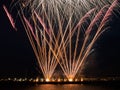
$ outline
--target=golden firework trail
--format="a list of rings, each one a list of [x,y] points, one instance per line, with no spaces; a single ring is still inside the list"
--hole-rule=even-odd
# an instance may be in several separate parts
[[[67,80],[72,81],[74,79],[78,72],[80,72],[87,58],[93,50],[93,46],[95,42],[99,37],[108,27],[105,28],[105,26],[109,20],[109,19],[113,14],[113,10],[115,10],[118,6],[118,0],[31,0],[27,1],[23,0],[20,0],[19,3],[20,8],[19,15],[23,24],[31,44],[37,59],[40,69],[41,69],[45,79],[48,81],[52,78],[57,65],[59,65],[64,73],[64,75],[69,79]],[[24,14],[28,12],[24,12],[26,8],[30,8],[29,9],[31,13],[29,18]],[[96,28],[95,33],[91,36],[92,31],[93,31],[95,26],[97,26],[97,30]],[[10,18],[12,26],[15,28],[12,18],[11,20]],[[3,7],[6,13],[8,13],[8,12],[4,5]],[[7,14],[8,18],[11,17],[9,16],[11,15]]]

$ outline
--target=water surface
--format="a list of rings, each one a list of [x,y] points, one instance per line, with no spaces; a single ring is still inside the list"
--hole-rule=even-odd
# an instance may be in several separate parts
[[[21,85],[23,86],[19,85],[15,86],[14,85],[10,86],[9,84],[9,86],[5,85],[7,86],[0,86],[0,90],[120,90],[120,86],[112,85],[95,85],[81,84],[39,84],[35,85],[29,85],[25,86]]]

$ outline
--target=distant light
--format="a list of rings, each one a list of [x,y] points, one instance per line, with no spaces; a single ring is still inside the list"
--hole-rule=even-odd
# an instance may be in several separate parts
[[[11,80],[11,78],[8,78],[8,80]]]
[[[22,80],[22,78],[18,79],[19,82],[23,81]]]
[[[59,77],[57,81],[60,82],[61,80]]]
[[[47,77],[45,81],[48,82],[51,80],[48,78]]]
[[[71,82],[74,80],[71,78],[69,78],[68,81]]]
[[[55,79],[53,77],[52,81],[55,82]]]
[[[18,78],[14,78],[14,81],[18,80],[16,79]]]
[[[64,79],[64,82],[68,81],[66,80],[68,79]]]
[[[30,82],[34,80],[32,79],[31,77],[29,80]]]
[[[39,80],[42,82],[45,80],[42,78]]]
[[[38,82],[39,81],[39,77],[38,79],[37,77],[35,81]]]
[[[85,81],[83,80],[85,79],[81,78],[81,82]]]
[[[28,78],[23,79],[26,81],[27,79]]]
[[[78,79],[75,79],[75,81],[78,81]]]

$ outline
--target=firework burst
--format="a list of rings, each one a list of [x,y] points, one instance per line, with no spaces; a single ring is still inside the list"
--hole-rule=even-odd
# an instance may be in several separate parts
[[[89,54],[93,51],[92,48],[95,42],[101,34],[105,31],[103,28],[109,19],[109,18],[112,14],[113,10],[117,7],[117,0],[105,0],[107,1],[99,0],[33,0],[26,1],[24,0],[20,0],[19,2],[20,8],[20,12],[19,14],[24,26],[29,39],[35,53],[39,66],[42,71],[44,76],[47,81],[50,80],[58,64],[59,64],[65,75],[70,81],[74,79],[79,70],[81,70],[82,67]],[[29,8],[30,13],[30,17],[26,17],[26,10],[24,9]],[[95,34],[91,36],[92,31],[95,25],[96,27],[97,25],[97,29]],[[13,24],[11,26],[15,27]],[[5,10],[6,11],[5,7],[3,7]]]

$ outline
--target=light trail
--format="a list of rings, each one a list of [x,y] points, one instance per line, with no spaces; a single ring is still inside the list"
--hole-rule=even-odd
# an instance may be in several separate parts
[[[7,16],[11,24],[15,31],[16,30],[17,32],[17,29],[15,25],[15,23],[11,15],[8,11],[5,5],[3,5],[3,8],[6,13]]]
[[[71,83],[73,81],[78,72],[79,70],[80,72],[82,68],[86,61],[88,56],[93,50],[92,46],[94,45],[96,41],[99,37],[106,29],[104,29],[104,27],[107,23],[108,22],[110,17],[113,13],[112,13],[115,8],[119,6],[117,5],[118,1],[119,0],[67,0],[29,0],[29,2],[25,1],[19,4],[21,8],[19,12],[20,12],[20,17],[25,29],[37,59],[37,61],[47,83],[48,82],[49,82],[53,76],[53,75],[58,64],[61,68],[64,73],[64,74],[68,79]],[[24,11],[26,7],[30,9],[31,13],[32,13],[30,17],[26,18]],[[10,20],[13,27],[15,28],[13,21],[5,6],[3,6],[4,9],[6,13],[8,13],[7,15]],[[92,30],[94,30],[94,26],[98,26],[97,27],[95,34],[91,36]],[[85,25],[86,23],[86,27],[82,27]]]

